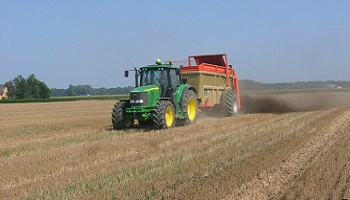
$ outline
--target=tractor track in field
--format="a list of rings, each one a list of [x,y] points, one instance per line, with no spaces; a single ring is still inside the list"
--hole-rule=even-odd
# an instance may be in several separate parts
[[[293,188],[293,182],[301,178],[301,175],[329,149],[346,131],[345,127],[349,128],[347,123],[350,121],[350,113],[348,112],[339,117],[337,123],[329,127],[325,127],[319,131],[319,135],[317,135],[306,143],[294,153],[290,154],[288,159],[283,161],[280,165],[270,170],[272,172],[264,172],[241,186],[241,187],[234,190],[233,194],[228,196],[227,199],[256,199],[285,198],[288,193],[284,194],[288,188]],[[346,191],[347,187],[342,190]],[[338,178],[342,176],[340,173]],[[344,168],[340,171],[344,171],[345,165]]]

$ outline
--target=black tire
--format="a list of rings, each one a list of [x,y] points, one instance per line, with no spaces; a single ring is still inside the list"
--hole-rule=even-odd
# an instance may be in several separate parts
[[[184,95],[181,102],[181,106],[183,114],[185,118],[186,119],[181,120],[181,125],[188,125],[193,124],[196,122],[198,113],[198,104],[196,94],[191,90],[187,90]]]
[[[125,118],[126,114],[126,108],[130,107],[130,105],[129,101],[121,101],[117,103],[114,106],[112,113],[112,122],[113,128],[114,130],[130,128],[133,126],[134,120],[132,119],[127,119]]]
[[[159,101],[156,105],[156,107],[153,113],[153,123],[155,128],[158,129],[166,129],[174,126],[175,122],[175,110],[173,104],[169,101]]]
[[[224,90],[222,94],[220,99],[220,103],[221,111],[224,116],[230,116],[228,117],[237,116],[239,112],[238,105],[237,96],[235,91],[231,89],[227,89],[229,90]]]

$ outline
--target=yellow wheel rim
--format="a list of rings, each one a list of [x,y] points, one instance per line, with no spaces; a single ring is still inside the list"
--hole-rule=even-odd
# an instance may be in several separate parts
[[[166,110],[165,116],[165,120],[167,127],[173,126],[172,125],[174,120],[174,116],[173,111],[169,106]]]
[[[189,99],[187,108],[188,118],[191,121],[195,119],[196,115],[196,104],[194,99],[192,98],[190,99]]]
[[[132,120],[130,119],[126,119],[124,122],[125,127],[130,127],[132,124]]]

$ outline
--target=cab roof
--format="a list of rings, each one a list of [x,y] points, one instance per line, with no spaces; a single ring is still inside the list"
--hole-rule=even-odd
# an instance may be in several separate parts
[[[175,69],[179,68],[179,66],[167,64],[162,64],[160,65],[149,65],[141,67],[141,69],[146,68],[153,68],[151,69],[156,68],[164,68]]]

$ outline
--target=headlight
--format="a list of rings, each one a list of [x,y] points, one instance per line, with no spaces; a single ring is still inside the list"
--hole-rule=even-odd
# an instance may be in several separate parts
[[[135,100],[135,103],[143,103],[144,102],[143,99],[139,99]]]
[[[133,92],[135,93],[130,93],[130,102],[132,105],[133,106],[144,106],[148,104],[148,93],[144,92],[139,93],[137,92]]]
[[[130,102],[131,103],[140,103],[140,104],[144,103],[144,100],[143,99],[139,99],[133,100],[135,99],[131,99]]]

